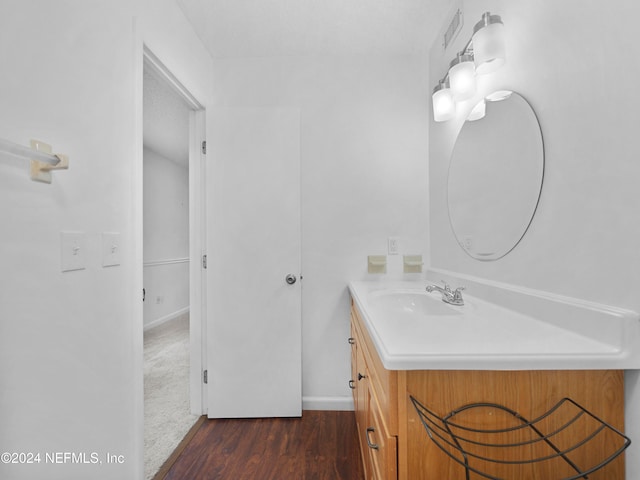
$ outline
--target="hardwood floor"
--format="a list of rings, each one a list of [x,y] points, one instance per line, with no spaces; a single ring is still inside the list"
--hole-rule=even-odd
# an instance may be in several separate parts
[[[205,420],[195,433],[182,452],[164,476],[166,480],[362,480],[363,476],[354,412],[314,411],[303,411],[303,418],[247,419],[233,419]]]

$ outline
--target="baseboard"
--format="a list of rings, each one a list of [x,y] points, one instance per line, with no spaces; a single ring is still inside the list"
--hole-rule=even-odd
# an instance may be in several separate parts
[[[326,396],[303,396],[302,400],[303,410],[337,411],[354,411],[354,406],[352,396],[336,396],[332,397]]]
[[[146,331],[153,328],[161,325],[189,312],[189,306],[179,310],[148,323],[148,324],[144,325],[143,330]]]

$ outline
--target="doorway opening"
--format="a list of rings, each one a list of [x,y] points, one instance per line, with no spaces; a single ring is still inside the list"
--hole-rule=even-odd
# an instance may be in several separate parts
[[[203,390],[201,381],[202,359],[202,311],[201,230],[201,200],[204,186],[200,182],[203,165],[201,145],[204,137],[204,111],[201,105],[166,68],[154,54],[145,47],[143,67],[143,170],[142,180],[143,198],[143,256],[144,404],[144,449],[145,479],[151,479],[201,415]]]

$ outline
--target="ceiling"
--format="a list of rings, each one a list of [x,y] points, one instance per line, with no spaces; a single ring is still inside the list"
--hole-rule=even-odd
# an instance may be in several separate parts
[[[143,142],[145,147],[166,158],[184,167],[188,167],[189,137],[189,115],[190,109],[185,100],[163,79],[145,65],[143,84]]]
[[[380,55],[427,54],[437,34],[442,28],[447,13],[458,0],[176,0],[198,35],[214,58],[308,55]],[[188,119],[189,107],[179,95],[150,69],[145,68],[144,83],[144,146],[183,166],[188,166]]]
[[[447,13],[456,0],[176,0],[197,33],[213,57],[254,57],[300,55],[391,54],[427,54],[437,33],[442,27]]]

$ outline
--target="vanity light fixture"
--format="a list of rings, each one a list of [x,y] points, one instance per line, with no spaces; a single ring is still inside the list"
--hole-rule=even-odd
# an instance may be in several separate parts
[[[432,95],[434,118],[436,122],[448,121],[455,116],[456,104],[453,95],[447,81],[440,81],[434,90],[433,97]]]
[[[473,34],[465,46],[450,63],[450,67],[444,78],[439,81],[432,94],[434,121],[439,122],[447,121],[455,117],[456,102],[463,101],[473,96],[476,91],[476,75],[490,73],[501,67],[505,62],[504,26],[499,15],[491,15],[489,11],[482,15],[482,19],[475,25]],[[484,117],[484,100],[477,105],[472,113],[474,120]],[[500,100],[498,97],[490,101]]]
[[[485,99],[483,99],[477,103],[470,113],[467,118],[468,121],[475,121],[480,119],[484,117],[486,112],[486,104]]]
[[[508,98],[514,93],[510,90],[498,90],[494,92],[493,92],[485,97],[485,101],[495,102],[504,100]]]
[[[476,80],[475,76],[476,70],[473,55],[467,54],[460,52],[450,64],[449,72],[448,72],[451,91],[456,100],[465,100],[473,96],[476,92]]]
[[[484,74],[492,72],[500,68],[505,62],[506,56],[505,51],[504,26],[499,15],[492,15],[488,12],[483,14],[482,19],[474,27],[474,33],[472,37],[472,41],[474,50],[474,60],[478,74]]]

